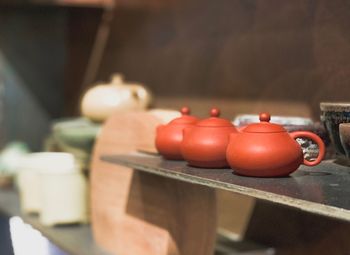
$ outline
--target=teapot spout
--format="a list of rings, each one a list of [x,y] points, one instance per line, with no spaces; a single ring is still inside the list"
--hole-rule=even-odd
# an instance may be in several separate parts
[[[244,126],[238,127],[236,128],[238,132],[242,132],[242,131],[246,126],[245,124]]]
[[[183,130],[183,137],[187,136],[185,135],[188,134],[193,127],[185,127]]]
[[[158,134],[163,130],[164,126],[165,125],[160,124],[162,125],[158,125],[156,129],[156,133]]]
[[[229,141],[230,141],[236,138],[236,136],[241,132],[238,128],[237,131],[238,132],[234,132],[230,133],[229,137]]]

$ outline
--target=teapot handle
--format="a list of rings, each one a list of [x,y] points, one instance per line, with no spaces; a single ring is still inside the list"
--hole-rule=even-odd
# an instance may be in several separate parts
[[[138,86],[133,87],[133,92],[134,92],[136,96],[143,108],[146,108],[151,102],[152,98],[149,90],[145,88],[142,86],[136,85]]]
[[[304,159],[303,164],[307,166],[314,166],[320,163],[322,160],[325,154],[325,146],[321,138],[317,135],[311,132],[305,131],[297,131],[290,133],[290,134],[293,139],[300,138],[307,138],[313,141],[318,145],[319,151],[318,157],[313,161],[311,161]]]

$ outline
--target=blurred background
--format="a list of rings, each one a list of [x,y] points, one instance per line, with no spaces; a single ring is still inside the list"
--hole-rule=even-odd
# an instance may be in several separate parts
[[[146,86],[153,96],[151,108],[166,109],[177,109],[184,105],[190,106],[194,115],[208,117],[209,108],[219,106],[223,116],[231,120],[239,114],[256,114],[262,111],[269,111],[272,115],[293,116],[309,118],[316,122],[320,121],[320,101],[349,101],[350,61],[350,2],[345,0],[299,0],[289,1],[267,0],[64,0],[0,0],[0,149],[14,141],[20,141],[27,145],[26,151],[54,150],[58,145],[52,142],[54,124],[58,121],[79,119],[81,115],[81,102],[85,92],[101,83],[109,83],[115,73],[123,74],[125,80]],[[255,202],[245,197],[235,197],[232,209],[241,215],[231,221],[222,216],[220,225],[232,224],[237,232],[244,232]],[[90,140],[80,148],[86,154],[79,154],[84,162],[83,168],[88,171],[93,145]],[[0,237],[8,238],[9,220],[3,217],[0,220]],[[304,225],[304,218],[294,211],[293,217],[298,226]],[[3,242],[0,253],[11,254],[8,242]],[[91,132],[96,136],[95,122],[85,123]],[[317,219],[307,216],[316,229]],[[220,208],[228,207],[228,203],[221,199]],[[52,254],[64,254],[53,246]],[[250,254],[273,254],[266,248],[263,253]],[[13,219],[14,224],[21,224],[20,219]],[[293,236],[296,240],[299,232],[295,231]],[[259,207],[265,210],[265,203]],[[58,151],[65,150],[63,145]]]
[[[27,141],[33,149],[39,149],[44,135],[48,133],[48,123],[55,118],[78,115],[81,96],[95,82],[109,80],[112,73],[117,72],[123,73],[128,79],[146,84],[154,94],[156,107],[178,106],[175,101],[185,98],[204,100],[224,99],[237,104],[238,109],[231,109],[234,113],[238,111],[252,111],[252,105],[262,102],[287,104],[284,111],[290,111],[296,115],[307,116],[319,119],[319,101],[346,100],[350,68],[350,48],[348,30],[350,19],[348,15],[350,7],[346,0],[326,1],[310,1],[302,0],[285,2],[269,0],[264,1],[194,0],[125,0],[116,2],[99,0],[46,0],[1,0],[0,17],[0,66],[2,143],[15,138]],[[299,107],[291,111],[288,102]],[[225,114],[232,117],[232,112]]]

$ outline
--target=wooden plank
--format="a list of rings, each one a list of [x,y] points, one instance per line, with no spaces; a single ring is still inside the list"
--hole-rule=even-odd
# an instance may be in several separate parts
[[[67,6],[76,6],[91,7],[95,7],[104,8],[111,7],[114,5],[114,1],[112,0],[32,0],[33,4],[34,3],[53,4]]]
[[[216,236],[216,195],[214,190],[204,186],[188,183],[143,172],[136,171],[133,176],[130,188],[130,192],[125,209],[126,214],[116,227],[119,229],[118,241],[114,241],[121,244],[116,252],[118,254],[169,255],[212,255],[214,251]]]
[[[186,162],[164,160],[158,156],[152,156],[139,153],[126,155],[117,155],[103,156],[102,160],[112,163],[175,179],[229,191],[285,205],[303,210],[308,212],[348,221],[350,221],[350,200],[348,199],[350,195],[350,169],[344,166],[338,165],[332,162],[323,162],[319,166],[312,168],[302,166],[288,178],[256,178],[239,176],[232,174],[232,169],[207,169],[195,168],[187,166]]]
[[[70,6],[81,7],[102,8],[110,8],[114,6],[114,0],[34,0],[22,1],[18,0],[12,1],[4,0],[0,0],[0,5],[16,6],[19,5],[47,5]]]
[[[90,185],[91,193],[90,199],[91,207],[91,218],[93,231],[96,242],[107,250],[114,254],[121,254],[126,253],[125,249],[132,245],[134,238],[143,238],[144,242],[148,242],[150,235],[144,235],[143,232],[135,232],[138,223],[142,223],[142,221],[128,215],[127,208],[132,184],[138,185],[134,178],[134,170],[120,166],[109,164],[100,160],[100,156],[104,154],[125,154],[134,150],[141,144],[149,144],[155,139],[155,135],[154,131],[156,126],[162,122],[155,117],[145,112],[126,112],[122,113],[116,112],[106,121],[96,142],[94,147],[91,165]],[[167,234],[158,227],[151,224],[143,224],[145,230],[158,236],[157,246],[168,245],[169,239],[163,237]],[[134,230],[134,235],[125,235],[124,229],[130,229]],[[114,171],[111,169],[120,169],[121,167],[123,171]],[[130,240],[127,243],[126,238]]]
[[[19,216],[27,223],[31,225],[42,233],[46,237],[56,245],[63,250],[67,252],[72,255],[107,255],[110,253],[107,253],[97,246],[94,241],[90,225],[86,224],[78,225],[71,225],[52,227],[48,227],[44,226],[39,222],[38,217],[31,215],[25,215],[21,214],[19,206],[19,198],[17,193],[13,190],[0,190],[0,211],[9,217],[14,216]]]

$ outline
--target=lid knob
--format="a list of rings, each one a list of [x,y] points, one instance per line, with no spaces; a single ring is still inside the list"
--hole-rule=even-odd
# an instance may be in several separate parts
[[[182,115],[189,115],[190,113],[190,108],[185,106],[186,107],[182,107],[180,111]]]
[[[111,79],[111,83],[116,84],[122,84],[124,80],[124,76],[120,73],[116,73],[112,75]]]
[[[211,117],[219,117],[220,115],[220,110],[217,108],[212,108],[210,112]]]
[[[263,122],[269,122],[271,118],[271,115],[268,113],[260,113],[259,118],[260,121]]]

